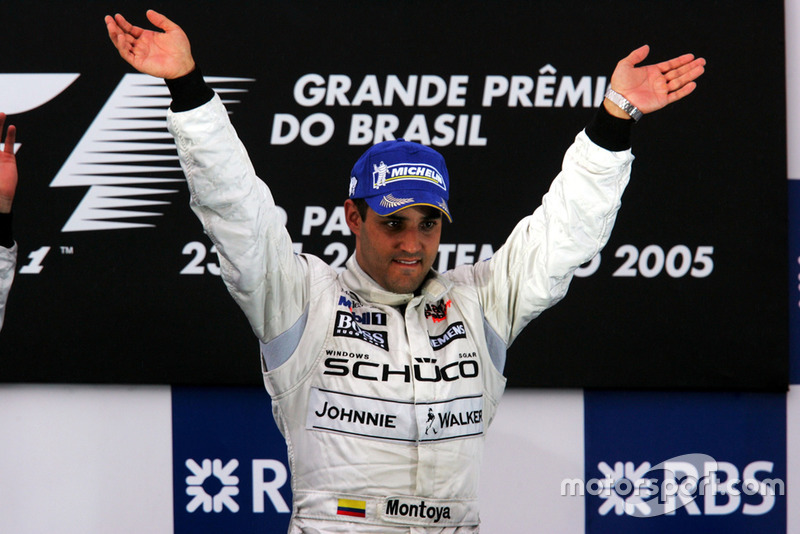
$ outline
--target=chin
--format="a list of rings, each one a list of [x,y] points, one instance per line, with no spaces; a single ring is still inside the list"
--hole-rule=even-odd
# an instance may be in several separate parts
[[[400,282],[393,283],[390,290],[393,292],[402,294],[413,293],[420,287],[424,279],[417,280],[411,280]]]

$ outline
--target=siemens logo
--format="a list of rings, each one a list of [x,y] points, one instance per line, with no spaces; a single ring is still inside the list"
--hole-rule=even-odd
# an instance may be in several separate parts
[[[429,336],[431,346],[434,351],[440,350],[451,342],[456,339],[465,339],[467,336],[465,326],[461,321],[454,323],[442,334],[438,336]]]

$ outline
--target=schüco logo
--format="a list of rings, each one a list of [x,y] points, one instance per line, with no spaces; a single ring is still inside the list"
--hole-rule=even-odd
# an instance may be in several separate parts
[[[148,219],[160,215],[158,207],[171,204],[162,197],[177,192],[175,186],[183,181],[177,153],[165,123],[166,114],[171,98],[164,82],[143,74],[127,74],[123,78],[52,181],[49,187],[88,187],[88,191],[62,228],[62,232],[88,231],[151,227],[155,225]],[[7,114],[21,113],[40,106],[56,97],[77,79],[79,74],[0,75],[0,99]],[[246,78],[207,77],[206,81],[221,95],[246,90],[229,88],[227,84],[254,81]],[[11,88],[14,92],[7,96],[4,88]],[[236,102],[224,100],[228,104]]]
[[[740,510],[743,515],[754,516],[766,514],[773,509],[777,496],[785,495],[785,483],[782,479],[769,478],[775,465],[769,461],[752,461],[741,469],[732,463],[716,460],[709,455],[694,453],[673,458],[653,466],[647,461],[637,467],[634,462],[615,462],[613,469],[607,462],[600,462],[597,467],[604,477],[586,482],[576,479],[562,481],[562,495],[571,496],[588,494],[600,497],[604,501],[598,510],[601,515],[606,515],[613,510],[615,514],[641,518],[676,515],[677,510],[684,509],[688,516],[713,516],[733,514]]]
[[[239,467],[239,460],[233,459],[224,464],[220,459],[203,459],[199,464],[193,459],[187,459],[185,464],[191,474],[185,478],[187,496],[192,497],[186,507],[186,512],[193,513],[200,509],[206,513],[222,513],[226,508],[229,512],[236,513],[240,512],[240,505],[236,498],[239,494],[240,477],[234,474]],[[254,459],[251,466],[252,484],[252,512],[262,514],[265,510],[265,498],[270,500],[277,513],[289,513],[290,509],[279,490],[288,481],[288,472],[284,464],[279,461],[270,459]]]
[[[435,358],[413,358],[417,362],[413,366],[407,365],[393,367],[387,363],[382,364],[371,361],[360,360],[353,362],[346,358],[330,358],[325,359],[325,375],[334,376],[351,376],[356,379],[381,382],[402,381],[409,384],[413,380],[421,382],[450,382],[461,379],[469,379],[478,378],[480,374],[479,364],[474,360],[460,360],[439,366]]]

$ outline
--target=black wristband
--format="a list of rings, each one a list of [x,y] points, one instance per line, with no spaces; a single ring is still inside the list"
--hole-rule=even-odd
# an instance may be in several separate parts
[[[586,128],[586,133],[591,140],[596,144],[610,151],[622,151],[631,148],[631,139],[632,127],[635,121],[631,119],[623,119],[612,116],[601,103],[593,119]]]
[[[0,213],[0,246],[7,248],[11,248],[14,244],[13,237],[12,213]]]
[[[170,106],[173,112],[179,112],[191,110],[204,104],[211,100],[215,94],[212,88],[205,83],[200,69],[197,67],[192,72],[181,77],[173,79],[166,79],[165,81],[173,100]]]

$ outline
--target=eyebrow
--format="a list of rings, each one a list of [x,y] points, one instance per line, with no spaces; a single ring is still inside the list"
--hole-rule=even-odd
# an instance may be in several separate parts
[[[427,221],[434,220],[438,220],[442,219],[442,212],[432,207],[431,210],[428,214],[423,216],[423,220]],[[397,212],[392,214],[386,215],[385,218],[394,220],[399,221],[405,221],[409,220],[409,217],[403,215],[397,214],[402,212]]]

